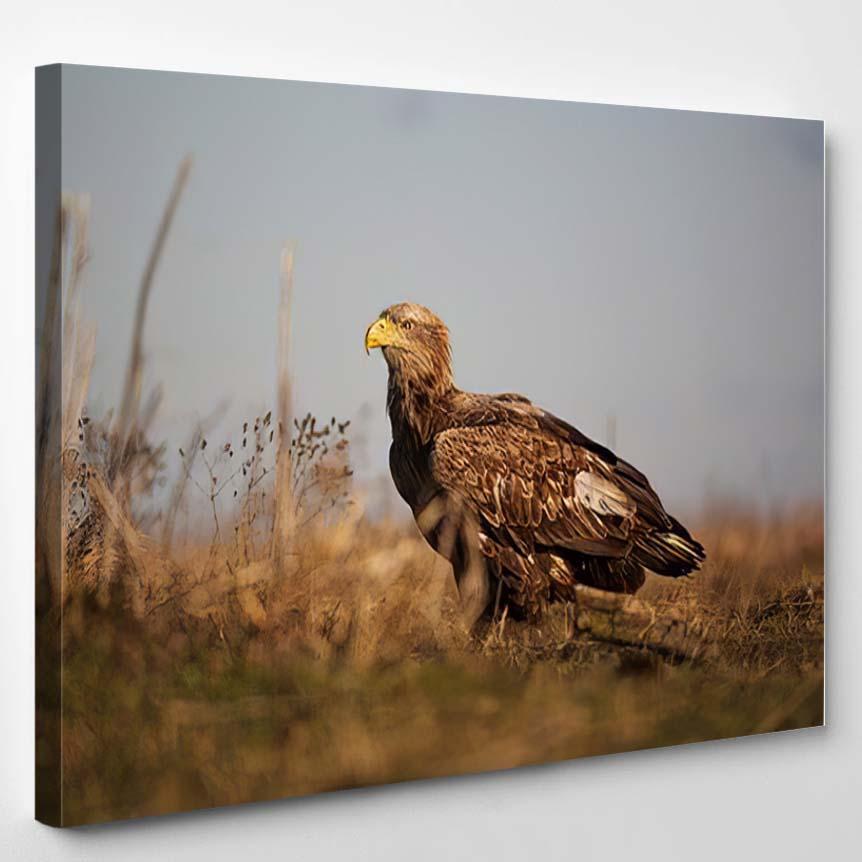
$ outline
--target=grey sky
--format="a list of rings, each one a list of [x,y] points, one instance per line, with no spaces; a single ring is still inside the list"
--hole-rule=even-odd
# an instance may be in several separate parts
[[[365,477],[386,471],[385,369],[381,356],[364,356],[363,332],[381,308],[406,298],[432,307],[451,327],[457,384],[480,391],[518,390],[602,440],[609,414],[617,416],[617,450],[647,473],[669,506],[692,508],[714,493],[762,504],[820,498],[823,478],[823,126],[820,122],[168,73],[65,66],[63,80],[63,187],[92,195],[91,260],[85,287],[85,312],[98,326],[97,355],[91,389],[94,411],[118,403],[139,275],[176,168],[185,153],[195,155],[192,175],[159,271],[146,332],[148,382],[163,382],[166,398],[157,431],[173,445],[221,401],[230,398],[229,424],[274,401],[279,253],[286,240],[297,243],[294,349],[297,409],[354,418],[367,403]]]

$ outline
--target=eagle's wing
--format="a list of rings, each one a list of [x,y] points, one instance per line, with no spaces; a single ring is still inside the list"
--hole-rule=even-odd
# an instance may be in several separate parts
[[[525,402],[523,407],[505,399],[498,400],[490,411],[485,403],[486,420],[481,424],[469,424],[444,431],[435,437],[431,454],[431,469],[436,482],[471,506],[483,526],[497,541],[514,546],[522,555],[555,548],[603,557],[621,557],[630,549],[637,510],[636,500],[615,479],[613,466],[596,453],[565,438],[544,420],[544,414]]]

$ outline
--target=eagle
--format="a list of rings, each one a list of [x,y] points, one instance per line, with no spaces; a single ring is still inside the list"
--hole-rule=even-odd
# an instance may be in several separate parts
[[[558,417],[518,393],[480,394],[459,390],[454,384],[449,332],[442,320],[425,306],[401,302],[384,310],[365,332],[365,349],[381,348],[388,368],[387,411],[391,426],[390,469],[396,489],[412,511],[418,527],[432,548],[452,563],[466,624],[472,628],[481,617],[506,612],[513,617],[537,623],[550,603],[573,601],[578,583],[613,592],[633,593],[644,584],[646,570],[672,578],[687,576],[705,561],[705,549],[676,518],[668,514],[644,474]]]

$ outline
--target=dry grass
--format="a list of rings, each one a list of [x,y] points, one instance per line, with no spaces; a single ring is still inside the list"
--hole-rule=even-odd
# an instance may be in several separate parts
[[[67,595],[64,630],[63,745],[65,817],[72,824],[315,792],[359,785],[482,770],[818,724],[822,721],[823,578],[816,511],[801,512],[777,524],[750,518],[703,526],[711,558],[701,576],[680,584],[651,577],[643,593],[659,610],[671,607],[691,620],[703,619],[719,650],[708,660],[670,663],[648,650],[615,647],[573,631],[566,607],[551,608],[539,629],[504,620],[471,637],[459,625],[451,573],[409,524],[369,522],[353,506],[328,523],[309,524],[292,547],[287,570],[277,573],[268,554],[237,569],[235,544],[186,546],[168,563],[159,549],[154,574],[173,579],[173,598],[143,611],[130,601],[122,574],[106,590],[79,589]],[[760,550],[748,561],[721,550],[741,539]]]
[[[152,409],[140,405],[140,351],[132,352],[129,377],[138,382],[121,418],[85,416],[86,375],[63,397],[65,440],[59,465],[41,461],[43,520],[57,517],[57,499],[62,499],[62,566],[54,572],[48,538],[39,557],[40,575],[53,585],[38,605],[43,650],[62,616],[63,687],[43,683],[39,693],[37,766],[43,776],[54,775],[62,762],[63,822],[76,824],[605,753],[819,724],[822,720],[823,648],[823,514],[817,507],[770,518],[735,509],[712,512],[694,527],[710,557],[699,577],[677,582],[651,577],[640,594],[659,613],[671,612],[715,647],[700,660],[668,661],[649,649],[613,645],[576,630],[570,607],[554,606],[536,628],[501,619],[469,635],[460,623],[451,569],[427,547],[412,522],[369,520],[350,473],[348,423],[290,419],[289,388],[282,373],[281,402],[218,442],[199,428],[172,455],[150,441]],[[181,476],[163,509],[153,508],[150,491],[172,457]],[[90,368],[93,340],[86,333],[63,358],[68,367]],[[178,524],[185,509],[204,513],[204,527],[184,532]],[[49,477],[62,467],[62,494]],[[51,746],[62,720],[62,749]]]

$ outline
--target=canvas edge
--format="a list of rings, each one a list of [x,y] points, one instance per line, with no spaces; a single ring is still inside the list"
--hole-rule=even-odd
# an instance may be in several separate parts
[[[62,475],[60,461],[62,352],[60,323],[62,315],[60,236],[62,189],[62,65],[54,64],[35,68],[35,405],[35,569],[34,573],[35,651],[35,819],[49,826],[63,826],[62,796],[61,625],[61,545],[62,541],[59,511],[49,503],[61,500]]]

